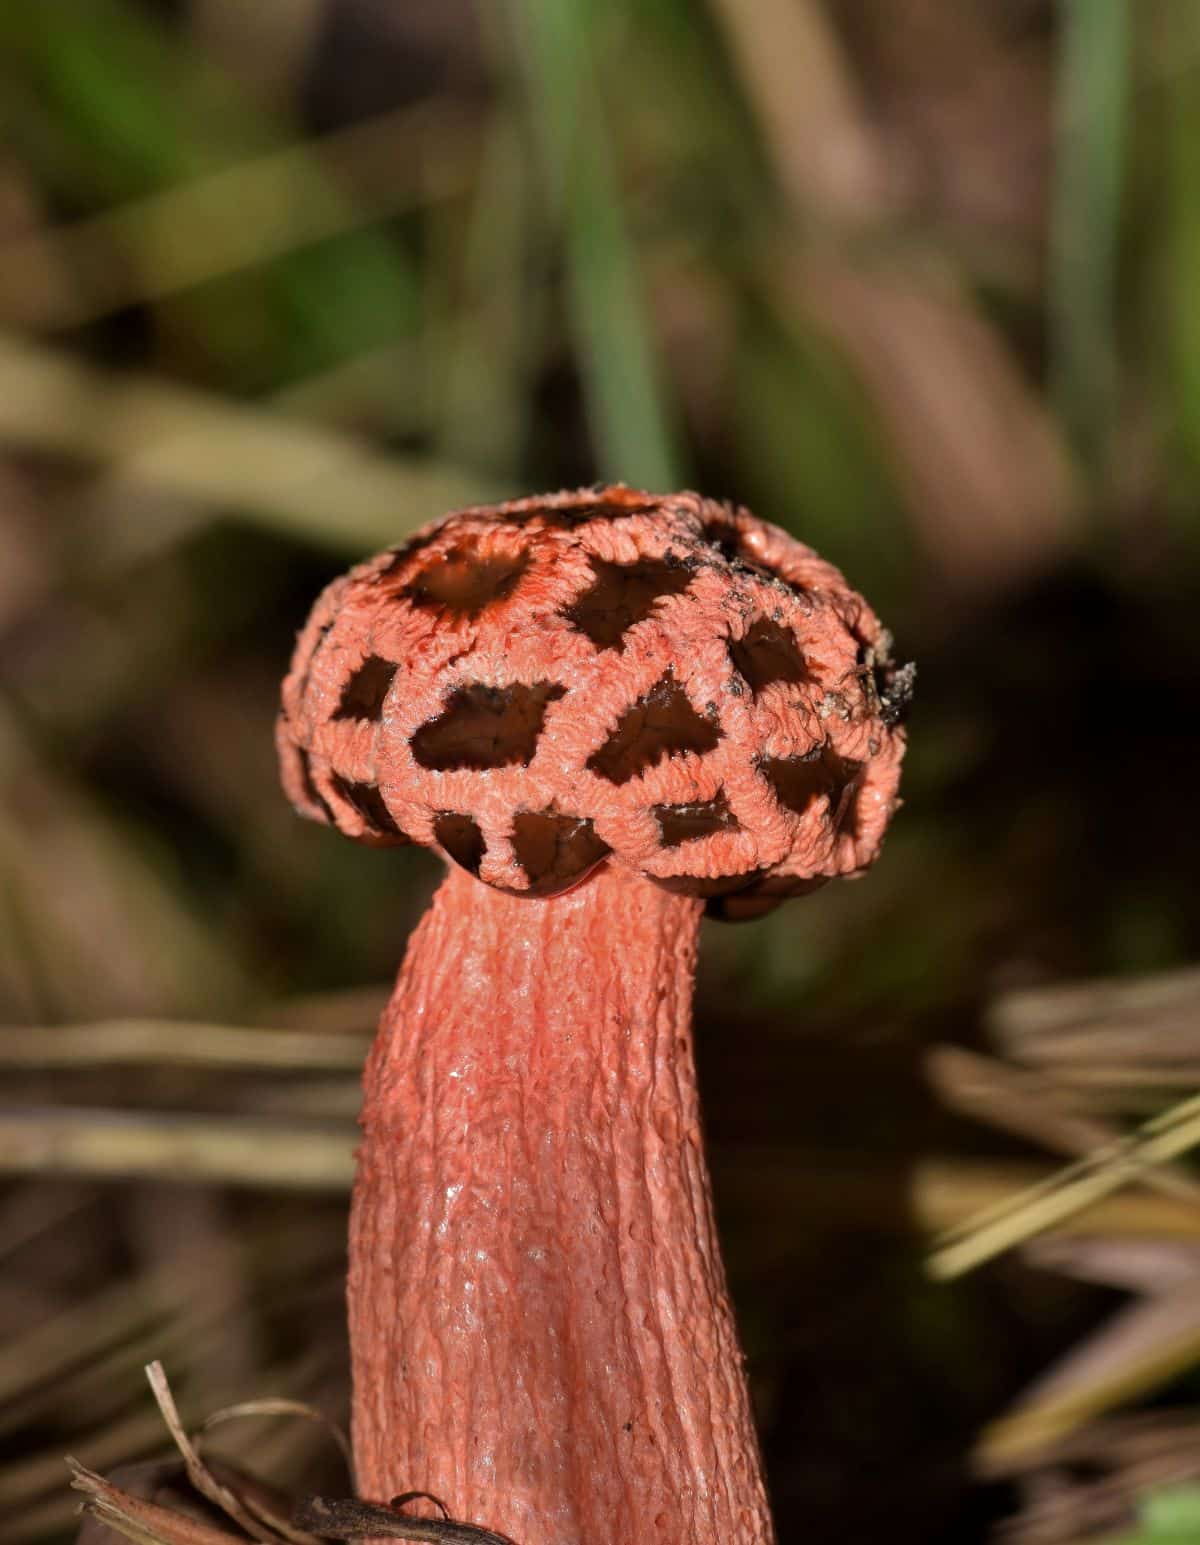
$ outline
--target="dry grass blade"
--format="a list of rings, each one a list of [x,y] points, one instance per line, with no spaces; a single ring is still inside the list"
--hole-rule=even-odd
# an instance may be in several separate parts
[[[1125,1240],[1102,1237],[1080,1238],[1045,1236],[1022,1247],[1022,1258],[1038,1269],[1054,1271],[1081,1281],[1115,1287],[1132,1293],[1157,1294],[1186,1281],[1200,1282],[1200,1249],[1193,1243],[1143,1239]]]
[[[61,1486],[63,1452],[60,1448],[56,1451],[43,1450],[30,1460],[14,1462],[0,1471],[0,1518],[22,1517],[27,1506],[41,1500]],[[146,1454],[157,1444],[161,1447],[161,1424],[152,1412],[142,1411],[122,1421],[112,1423],[102,1432],[88,1437],[89,1456],[93,1462],[107,1467],[125,1463],[131,1457]]]
[[[887,214],[894,199],[888,186],[887,167],[825,7],[808,0],[718,0],[714,13],[724,29],[782,188],[800,212],[858,223]]]
[[[1144,1464],[1168,1456],[1188,1455],[1194,1464],[1200,1465],[1200,1409],[1186,1408],[1125,1413],[1103,1417],[1051,1441],[1035,1454],[1029,1450],[1016,1451],[1002,1459],[996,1455],[984,1465],[978,1449],[974,1457],[980,1473],[992,1478],[1020,1475],[1042,1465],[1082,1465],[1120,1467]]]
[[[1053,1171],[1037,1164],[968,1159],[942,1155],[917,1162],[907,1176],[899,1176],[883,1167],[847,1162],[846,1156],[820,1148],[787,1148],[712,1145],[712,1163],[723,1196],[745,1204],[769,1190],[779,1207],[802,1211],[813,1224],[834,1234],[867,1226],[885,1232],[918,1229],[931,1236],[957,1227],[1021,1193],[1050,1181]],[[1056,1226],[1056,1234],[1070,1237],[1109,1235],[1119,1238],[1192,1242],[1200,1239],[1200,1209],[1174,1198],[1148,1193],[1117,1194],[1099,1200],[1085,1214],[1068,1217]]]
[[[1058,1474],[1036,1490],[1032,1502],[1018,1518],[1002,1523],[995,1535],[996,1545],[1192,1545],[1196,1532],[1155,1531],[1144,1518],[1145,1529],[1138,1530],[1139,1515],[1145,1509],[1147,1496],[1191,1480],[1196,1472],[1194,1455],[1176,1454],[1124,1467],[1098,1481],[1074,1481]]]
[[[355,1479],[352,1449],[347,1435],[340,1426],[318,1409],[301,1401],[274,1397],[243,1402],[214,1411],[202,1423],[198,1433],[207,1434],[216,1427],[231,1421],[263,1417],[284,1416],[298,1417],[324,1428],[334,1440],[345,1461],[352,1485]]]
[[[1051,1182],[1046,1173],[1031,1165],[1002,1165],[941,1159],[918,1164],[910,1188],[912,1215],[921,1227],[931,1233],[961,1229],[967,1222]],[[1105,1235],[1131,1239],[1200,1240],[1200,1211],[1189,1204],[1161,1196],[1109,1194],[1088,1206],[1086,1213],[1069,1215],[1053,1225],[1056,1237],[1096,1237]]]
[[[1143,1394],[1192,1365],[1200,1349],[1200,1276],[1195,1276],[1171,1290],[1131,1305],[1059,1362],[1011,1411],[986,1429],[978,1447],[978,1463],[989,1472],[1007,1469],[1021,1455],[1037,1453],[1116,1405]]]
[[[48,1502],[23,1509],[19,1519],[6,1520],[5,1545],[26,1545],[30,1542],[44,1542],[49,1539],[71,1541],[74,1535],[75,1545],[88,1545],[74,1532],[88,1526],[87,1519],[95,1514],[87,1514],[81,1527],[79,1520],[81,1511],[86,1513],[86,1508],[65,1492]],[[103,1545],[111,1545],[111,1535]],[[103,1527],[102,1521],[97,1519],[97,1527]]]
[[[72,1473],[71,1486],[85,1495],[83,1511],[139,1545],[245,1545],[244,1536],[234,1535],[126,1493],[83,1466],[75,1459],[68,1457],[67,1461]]]
[[[1136,1112],[1159,1107],[1163,1092],[1180,1089],[1193,1089],[1200,1085],[1200,1062],[1189,1062],[1167,1065],[1162,1063],[1116,1064],[1065,1063],[1047,1069],[1063,1092],[1091,1098],[1106,1110],[1123,1109]]]
[[[154,1361],[145,1370],[150,1386],[171,1436],[183,1457],[189,1479],[198,1492],[224,1511],[254,1539],[266,1545],[275,1545],[281,1539],[300,1545],[320,1545],[315,1537],[295,1528],[285,1519],[279,1517],[260,1500],[240,1496],[213,1474],[184,1430],[162,1364]]]
[[[1061,1099],[1041,1075],[1012,1069],[997,1061],[955,1046],[933,1047],[925,1063],[935,1089],[947,1103],[963,1113],[1066,1154],[1085,1156],[1098,1149],[1108,1149],[1122,1140],[1120,1131],[1108,1123],[1062,1109]],[[1151,1168],[1143,1175],[1143,1184],[1162,1193],[1200,1204],[1200,1183],[1181,1169]]]
[[[399,541],[416,526],[443,510],[482,501],[496,491],[445,466],[375,453],[349,437],[243,407],[145,375],[104,373],[61,352],[4,334],[0,336],[0,442],[98,463],[120,481],[214,507],[240,510],[277,529],[346,549],[374,548]]]
[[[1080,1064],[1081,1075],[1096,1063],[1140,1073],[1142,1083],[1153,1083],[1158,1072],[1183,1065],[1200,1066],[1200,968],[1145,976],[1131,982],[1100,980],[1014,992],[998,999],[991,1008],[987,1020],[990,1036],[1009,1057],[1038,1066]]]
[[[145,1361],[156,1353],[200,1359],[206,1354],[219,1356],[231,1313],[239,1307],[235,1296],[225,1292],[197,1295],[197,1302],[182,1296],[185,1276],[206,1271],[211,1256],[206,1253],[195,1258],[193,1273],[180,1273],[180,1298],[178,1305],[147,1321],[133,1336],[123,1337],[110,1351],[89,1358],[48,1383],[37,1382],[35,1369],[31,1387],[27,1386],[0,1406],[0,1436],[55,1419],[66,1402],[87,1410],[92,1421],[98,1424],[123,1409],[128,1396],[128,1371],[135,1360]]]
[[[95,1360],[128,1343],[144,1326],[159,1324],[171,1311],[171,1305],[186,1283],[182,1272],[168,1264],[142,1276],[136,1293],[131,1293],[128,1284],[118,1279],[107,1283],[89,1298],[76,1303],[18,1341],[0,1347],[0,1407],[7,1412],[28,1390],[60,1381],[70,1369]]]
[[[245,989],[233,959],[163,871],[131,842],[103,804],[50,762],[46,745],[31,723],[6,697],[0,697],[0,913],[37,985],[35,1017],[86,1018],[106,1012],[152,1015],[170,1006],[182,1015],[202,1001],[211,1007],[240,998]],[[0,995],[4,992],[5,961],[0,957]]]
[[[1153,1119],[1127,1139],[1091,1155],[1040,1184],[1005,1200],[942,1235],[928,1261],[931,1274],[943,1279],[954,1277],[1063,1221],[1125,1185],[1143,1178],[1148,1168],[1182,1154],[1200,1142],[1200,1097],[1193,1097]]]
[[[1079,541],[1080,511],[1076,478],[1057,426],[1021,374],[1003,339],[954,283],[915,270],[847,262],[835,256],[797,258],[791,245],[776,250],[769,279],[785,311],[801,316],[841,345],[874,405],[904,487],[915,536],[949,588],[963,594],[1010,584],[1050,564]]]
[[[117,1019],[64,1027],[0,1027],[0,1068],[167,1066],[247,1070],[306,1070],[333,1072],[354,1071],[360,1068],[370,1042],[363,1036],[238,1027],[184,1021],[143,1019]]]
[[[1024,1449],[1002,1456],[975,1455],[975,1468],[984,1478],[1016,1480],[1027,1500],[1020,1515],[1000,1526],[996,1540],[1007,1545],[1085,1545],[1131,1545],[1130,1523],[1146,1493],[1193,1480],[1200,1471],[1200,1423],[1193,1409],[1163,1410],[1099,1418],[1036,1450]],[[1168,1529],[1161,1545],[1184,1545],[1194,1534],[1180,1536]],[[1151,1528],[1148,1535],[1157,1540],[1161,1537]]]
[[[0,1261],[19,1251],[45,1233],[52,1231],[75,1215],[83,1214],[95,1199],[87,1188],[72,1185],[58,1188],[40,1187],[36,1192],[25,1188],[15,1191],[0,1208]]]
[[[181,1341],[181,1354],[202,1354],[210,1337],[236,1308],[239,1285],[220,1286],[219,1243],[174,1256],[133,1277],[108,1280],[89,1297],[72,1303],[47,1321],[0,1347],[0,1435],[25,1419],[42,1418],[47,1402],[61,1401],[67,1387],[75,1398],[90,1396],[95,1383],[118,1383],[119,1368],[132,1369],[145,1361],[144,1344]],[[296,1282],[314,1277],[340,1256],[341,1242],[320,1235],[298,1240],[286,1226],[265,1231],[247,1250],[247,1269],[254,1272],[256,1300],[264,1306]],[[6,1498],[4,1472],[0,1472],[0,1503]],[[112,1428],[101,1434],[101,1442],[109,1444]],[[130,1448],[143,1437],[129,1437]]]
[[[467,113],[450,102],[408,108],[360,123],[316,142],[287,147],[58,230],[40,230],[0,246],[0,314],[19,325],[57,329],[75,327],[137,302],[158,299],[413,206],[453,196],[471,187],[477,132]],[[55,274],[83,276],[83,286],[46,282]]]
[[[349,1188],[353,1174],[353,1151],[357,1138],[353,1130],[244,1118],[213,1118],[125,1111],[44,1109],[0,1112],[0,1174],[57,1174],[209,1181],[223,1184],[293,1190],[341,1192]]]
[[[368,1036],[372,1036],[392,993],[392,987],[387,984],[284,997],[269,1004],[258,1019],[260,1024],[312,1032],[337,1033],[361,1031]]]

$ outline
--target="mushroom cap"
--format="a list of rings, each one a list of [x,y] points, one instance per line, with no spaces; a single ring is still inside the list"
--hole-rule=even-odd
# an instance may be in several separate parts
[[[910,691],[911,670],[891,666],[888,636],[862,597],[808,547],[748,512],[689,493],[655,496],[618,486],[525,499],[453,513],[327,586],[300,635],[285,686],[277,734],[285,790],[297,811],[371,844],[432,844],[490,886],[535,897],[568,890],[604,859],[625,864],[670,889],[707,898],[711,912],[730,918],[753,916],[832,877],[860,872],[874,859],[894,808],[905,736],[896,721]]]

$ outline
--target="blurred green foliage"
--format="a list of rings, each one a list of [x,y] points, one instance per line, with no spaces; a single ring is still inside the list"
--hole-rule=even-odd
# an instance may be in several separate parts
[[[1193,1487],[1181,1487],[1150,1494],[1142,1508],[1142,1527],[1136,1533],[1115,1541],[1113,1545],[1187,1545],[1200,1537],[1200,1489]]]

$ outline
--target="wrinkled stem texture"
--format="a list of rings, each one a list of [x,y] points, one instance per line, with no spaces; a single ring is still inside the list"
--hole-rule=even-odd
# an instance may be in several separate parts
[[[363,1141],[352,1218],[349,1291],[354,1380],[354,1441],[362,1496],[380,1499],[418,1487],[444,1499],[454,1516],[505,1533],[520,1545],[763,1545],[773,1539],[742,1366],[716,1239],[702,1142],[691,1045],[690,1012],[700,906],[610,864],[568,895],[543,902],[505,896],[455,870],[442,886],[413,939],[367,1069]]]

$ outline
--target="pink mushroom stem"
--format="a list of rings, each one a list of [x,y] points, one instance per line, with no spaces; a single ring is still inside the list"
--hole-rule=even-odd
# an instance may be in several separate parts
[[[702,900],[671,893],[628,869],[609,864],[566,895],[536,902],[498,892],[456,868],[445,880],[413,938],[367,1070],[363,1141],[351,1228],[349,1297],[355,1392],[354,1437],[362,1494],[381,1498],[415,1486],[454,1499],[455,1512],[530,1545],[660,1541],[667,1545],[762,1545],[773,1537],[740,1352],[717,1244],[700,1125],[691,1036],[692,984]]]

